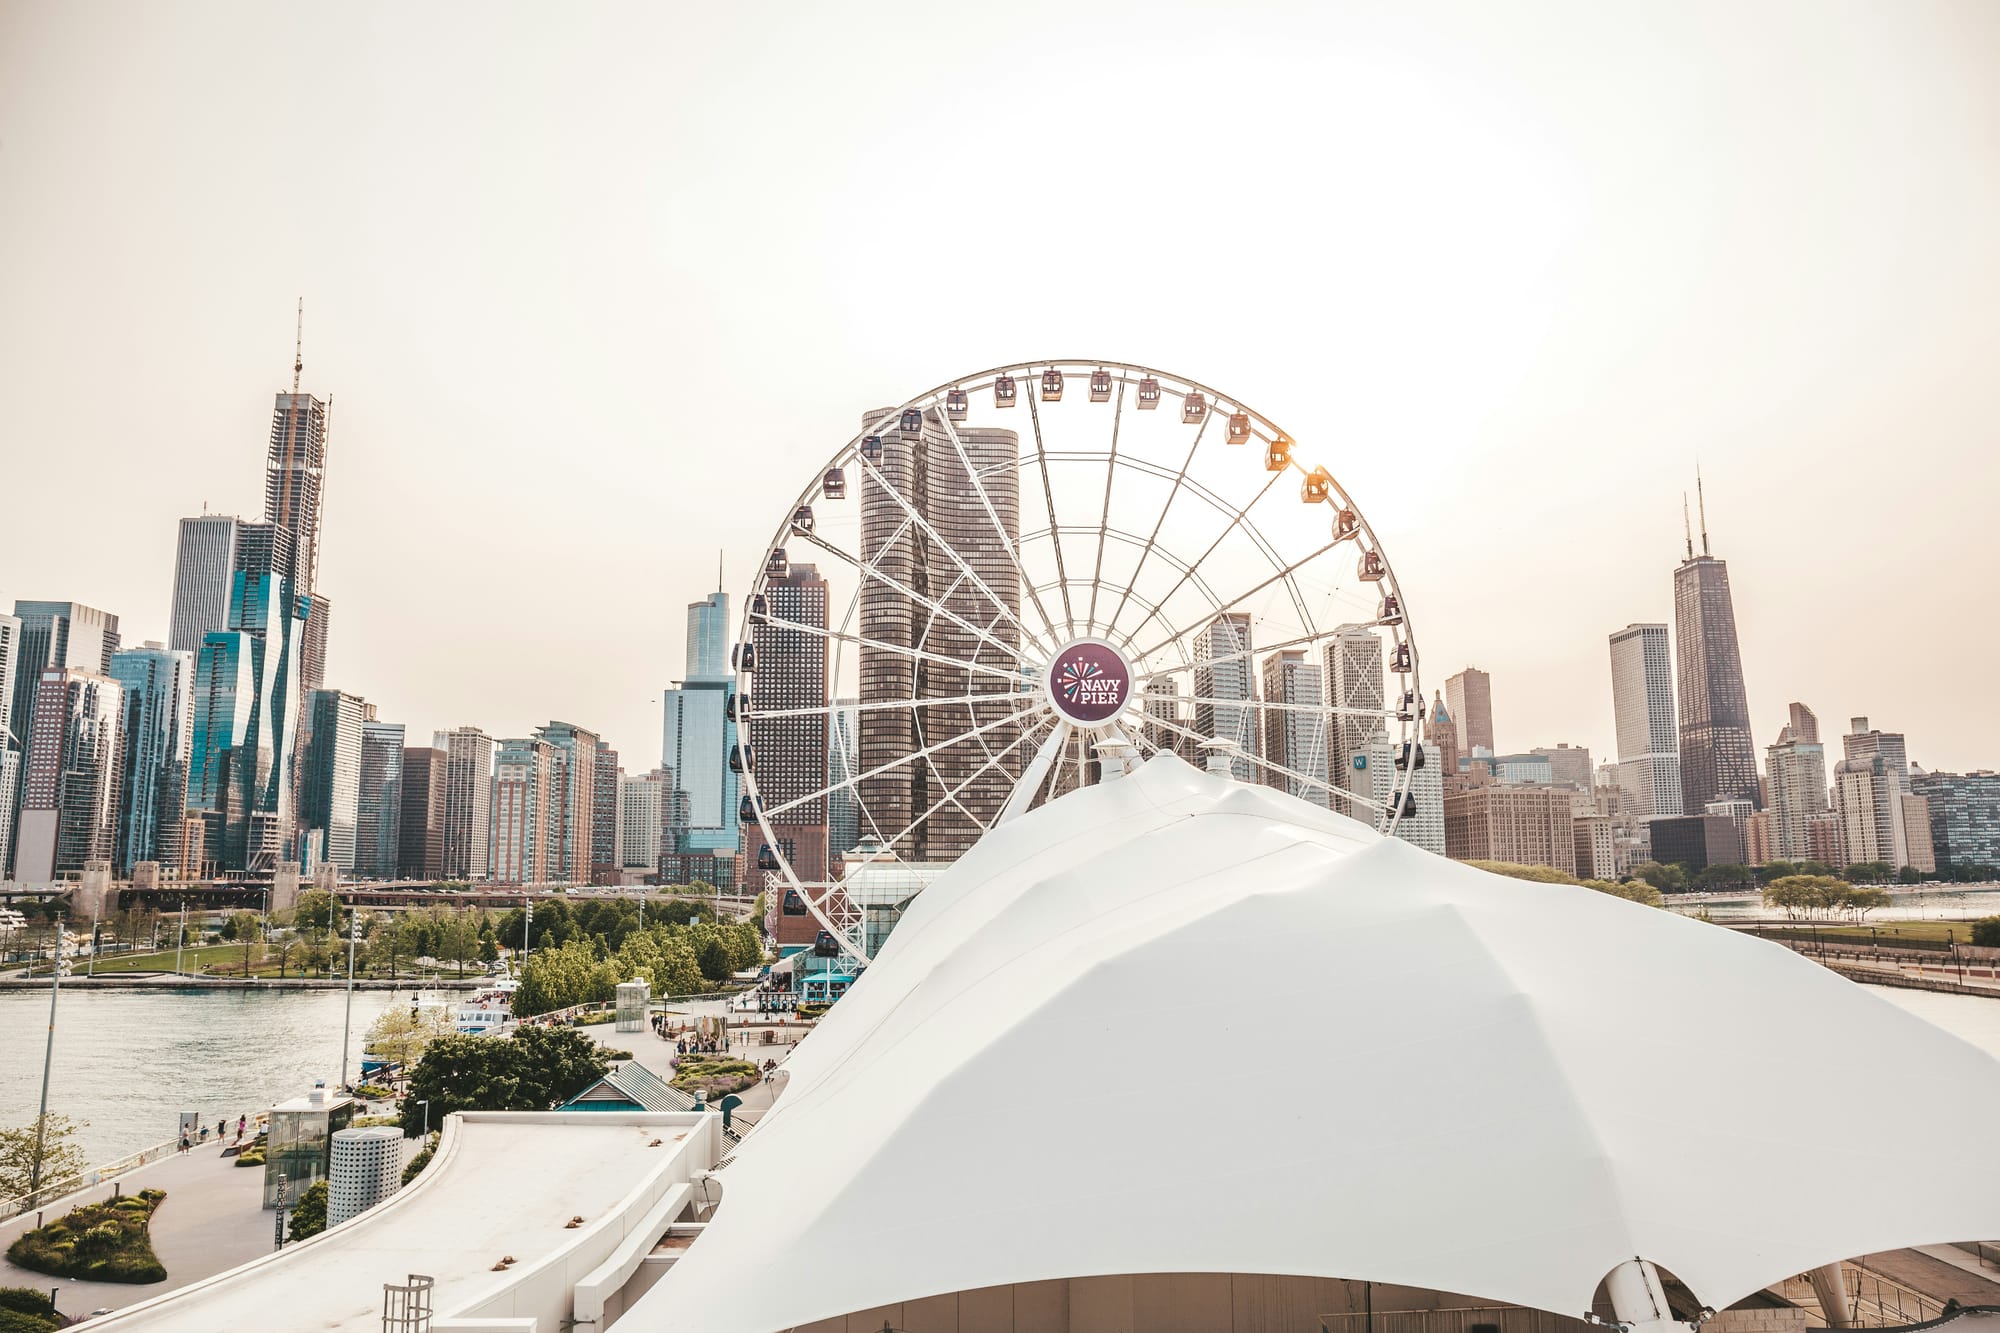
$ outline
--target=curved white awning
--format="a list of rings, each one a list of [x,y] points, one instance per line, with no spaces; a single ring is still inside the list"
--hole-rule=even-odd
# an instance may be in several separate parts
[[[2000,1234],[2000,1151],[1990,1133],[2000,1062],[1780,947],[1590,891],[1504,879],[1430,855],[1319,808],[1159,758],[1129,778],[1074,793],[992,833],[916,900],[878,961],[792,1059],[790,1085],[726,1172],[727,1204],[681,1264],[625,1317],[634,1330],[762,1333],[926,1295],[1057,1277],[1166,1272],[1242,1272],[1374,1279],[1579,1314],[1608,1270],[1635,1255],[1667,1267],[1713,1307],[1826,1261],[1893,1247]],[[1858,1135],[1914,1117],[1908,1077],[1822,1081],[1872,1050],[1922,1074],[1925,1135],[1958,1145],[1948,1189],[1910,1190],[1905,1179],[1848,1168]]]

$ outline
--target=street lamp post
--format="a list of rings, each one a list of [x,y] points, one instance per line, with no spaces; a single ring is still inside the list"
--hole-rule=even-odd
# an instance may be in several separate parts
[[[347,964],[345,1013],[343,1027],[343,1043],[341,1087],[348,1088],[349,1049],[356,954],[356,942],[358,914],[350,908],[349,950]]]
[[[49,1088],[52,1065],[53,1044],[56,1030],[57,1003],[62,963],[60,945],[58,945],[56,963],[52,970],[51,1005],[45,1049],[45,1059],[29,1187],[29,1196],[32,1200],[37,1196],[41,1187]],[[56,920],[59,939],[62,926],[62,918],[59,914]]]
[[[429,1099],[420,1099],[418,1104],[424,1108],[423,1129],[423,1137],[426,1142],[428,1138],[429,1109],[430,1103]]]
[[[180,903],[176,945],[176,961],[175,973],[178,978],[182,970],[182,953],[185,935],[186,915],[186,903],[184,897]]]

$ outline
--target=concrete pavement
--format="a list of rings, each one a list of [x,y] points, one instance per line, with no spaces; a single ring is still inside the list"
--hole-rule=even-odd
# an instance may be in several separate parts
[[[59,1310],[73,1317],[103,1308],[119,1309],[225,1271],[272,1249],[274,1215],[261,1209],[262,1167],[235,1167],[233,1158],[221,1158],[220,1144],[212,1142],[163,1159],[45,1207],[38,1215],[42,1221],[54,1221],[76,1204],[109,1200],[115,1192],[129,1195],[153,1187],[168,1193],[151,1220],[152,1247],[169,1275],[163,1281],[147,1284],[81,1282],[22,1269],[0,1258],[0,1286],[22,1286],[46,1292],[57,1286]],[[0,1225],[0,1253],[22,1232],[36,1227],[38,1214],[31,1213]]]

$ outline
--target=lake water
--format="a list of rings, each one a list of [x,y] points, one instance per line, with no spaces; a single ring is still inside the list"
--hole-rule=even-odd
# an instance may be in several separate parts
[[[1872,923],[1903,920],[1969,920],[2000,915],[2000,888],[1986,885],[1955,889],[1892,890],[1892,904],[1868,912],[1866,920]],[[1683,914],[1697,915],[1705,911],[1716,921],[1764,919],[1782,915],[1774,909],[1766,909],[1757,895],[1703,897],[1693,902],[1679,894],[1667,897],[1668,907]]]
[[[345,994],[339,991],[145,989],[141,990],[65,990],[60,999],[49,1109],[88,1122],[78,1139],[93,1165],[173,1138],[181,1110],[198,1112],[204,1124],[249,1114],[310,1090],[315,1079],[339,1081]],[[48,992],[0,992],[0,1124],[15,1126],[32,1123],[39,1097],[49,1006]],[[408,992],[358,991],[354,994],[351,1070],[358,1077],[363,1036],[374,1019],[393,1001],[408,1004]]]
[[[96,1165],[173,1137],[181,1109],[199,1112],[205,1124],[255,1111],[310,1090],[314,1079],[338,1080],[344,995],[337,991],[151,990],[75,990],[62,996],[50,1108],[88,1122],[80,1137],[86,1156]],[[48,1010],[47,992],[0,993],[0,1125],[31,1123],[37,1104]],[[1869,986],[1881,998],[1957,1034],[2000,1059],[2000,1000]],[[354,997],[353,1069],[358,1075],[362,1035],[389,1003],[408,1003],[407,994],[360,990]]]

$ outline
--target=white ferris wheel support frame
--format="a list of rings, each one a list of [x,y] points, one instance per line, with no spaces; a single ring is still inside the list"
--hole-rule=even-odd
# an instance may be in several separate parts
[[[1072,746],[1082,767],[1093,745],[1159,751],[1154,730],[1200,745],[1214,738],[1147,711],[1148,701],[1224,706],[1249,714],[1267,710],[1384,719],[1403,728],[1389,801],[1383,802],[1248,752],[1232,757],[1290,785],[1322,791],[1331,805],[1373,809],[1381,831],[1392,834],[1409,807],[1425,706],[1409,609],[1388,556],[1363,512],[1329,468],[1300,459],[1292,438],[1250,405],[1187,377],[1134,363],[1058,357],[996,366],[940,384],[872,417],[805,485],[772,536],[744,601],[731,665],[741,709],[731,760],[763,846],[782,846],[771,820],[802,805],[849,790],[863,828],[883,849],[860,864],[901,864],[896,845],[935,813],[954,804],[987,830],[1030,809]],[[1294,575],[1351,542],[1363,562],[1374,556],[1386,608],[1367,628],[1388,632],[1402,662],[1387,673],[1397,697],[1378,710],[1146,691],[1146,684],[1195,668],[1188,641],[1199,625],[1176,625],[1164,608],[1190,585],[1212,604],[1207,621],[1282,583],[1308,632],[1302,636],[1205,658],[1206,666],[1327,642],[1334,627],[1317,628]],[[840,644],[945,665],[973,677],[1011,679],[1014,690],[959,695],[836,702],[763,711],[755,706],[754,676],[739,658],[761,623],[817,637],[828,647],[830,675]],[[918,747],[866,772],[850,772],[804,795],[772,803],[757,790],[751,720],[825,716],[831,748],[834,712],[909,709],[917,715]],[[921,427],[941,427],[1019,584],[1021,597],[1012,608],[865,453],[864,440],[896,438],[905,412],[921,412]],[[1025,404],[1048,528],[1009,533],[947,407],[948,394],[989,394],[1007,376]],[[770,579],[773,555],[793,543],[806,545],[845,564],[858,580],[838,630],[753,612]],[[1093,726],[1079,725],[1055,707],[1041,686],[1057,653],[1073,642],[1100,635],[1114,643],[1130,667],[1129,695],[1117,715]],[[826,476],[837,468],[858,485],[863,477],[895,503],[901,522],[874,559],[862,559],[796,521],[823,497]],[[860,799],[860,783],[977,741],[984,762],[888,838]],[[873,582],[927,613],[922,643],[941,620],[1013,660],[1016,670],[879,640],[851,630],[865,588]],[[1292,471],[1321,483],[1328,512],[1349,517],[1352,526],[1304,556],[1287,560],[1249,518],[1254,507]],[[1081,394],[1093,374],[1107,373],[1113,388],[1108,450],[1051,452],[1042,434],[1040,386],[1050,370]],[[1247,503],[1232,503],[1189,472],[1217,417],[1249,422],[1247,436],[1226,444],[1261,447],[1270,476]],[[1175,399],[1192,438],[1179,469],[1119,451],[1128,391],[1149,385],[1162,412]],[[777,891],[795,893],[843,951],[866,964],[864,911],[847,902],[831,864],[825,881],[802,881],[790,859],[779,855]],[[1049,462],[1099,459],[1105,461],[1104,500],[1096,527],[1060,522]],[[910,532],[919,533],[956,567],[952,584],[928,598],[875,566]],[[1272,565],[1272,575],[1253,587],[1222,598],[1199,576],[1203,564],[1239,529]],[[1125,532],[1110,523],[1113,493],[1121,466],[1170,484],[1149,533]],[[1170,513],[1185,494],[1228,520],[1201,555],[1181,560],[1159,541]],[[956,798],[1032,739],[1033,752],[999,813],[988,823]],[[931,742],[922,735],[922,709],[944,705],[1006,707],[1006,713]],[[1108,585],[1104,577],[1104,552],[1115,540],[1140,550],[1130,576]],[[1133,590],[1155,557],[1179,575],[1167,593],[1150,601]],[[1096,540],[1087,579],[1072,578],[1062,543],[1064,533]],[[1038,582],[1027,572],[1022,549],[1045,539],[1052,550],[1056,577]],[[995,614],[985,627],[946,604],[962,591],[976,593]],[[1013,464],[1018,493],[1032,473],[1025,441]],[[1009,725],[1021,730],[996,752],[983,738]],[[1128,631],[1117,628],[1129,604],[1144,614]],[[1203,410],[1190,422],[1185,406],[1197,395]],[[1097,613],[1112,591],[1118,595],[1107,619]],[[1142,650],[1137,640],[1150,626],[1158,631]],[[1152,665],[1170,647],[1181,660]],[[1081,624],[1075,602],[1088,590]],[[1020,635],[1013,645],[1000,636],[1002,628]],[[1281,442],[1282,465],[1269,462]]]

